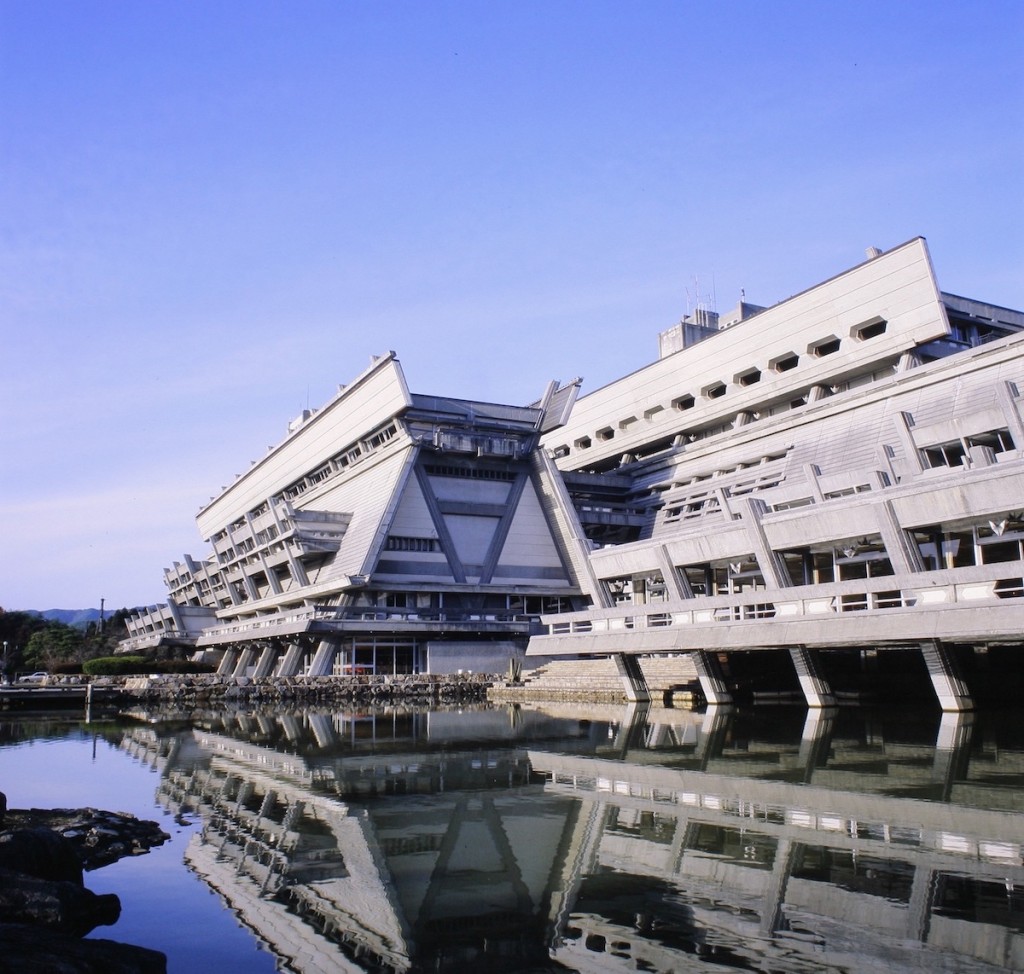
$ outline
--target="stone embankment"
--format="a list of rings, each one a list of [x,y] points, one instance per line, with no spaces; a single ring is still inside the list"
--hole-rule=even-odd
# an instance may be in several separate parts
[[[221,704],[273,704],[284,703],[311,704],[368,705],[394,703],[453,704],[486,701],[488,688],[499,678],[485,674],[428,675],[420,674],[336,676],[312,677],[307,676],[250,678],[205,674],[127,678],[124,683],[123,694],[138,703],[166,704],[171,703],[188,708]]]

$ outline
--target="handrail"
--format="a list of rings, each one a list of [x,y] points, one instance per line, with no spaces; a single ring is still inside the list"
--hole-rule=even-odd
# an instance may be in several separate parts
[[[921,612],[986,601],[995,602],[1024,597],[1024,575],[1013,574],[1022,570],[1018,562],[984,566],[988,571],[970,573],[972,577],[940,583],[926,573],[868,579],[794,588],[749,591],[731,596],[717,596],[679,601],[621,605],[613,609],[591,610],[542,616],[542,624],[548,635],[560,636],[693,625],[760,623],[777,619],[785,623],[800,618],[820,619],[854,612],[871,614],[899,610]]]

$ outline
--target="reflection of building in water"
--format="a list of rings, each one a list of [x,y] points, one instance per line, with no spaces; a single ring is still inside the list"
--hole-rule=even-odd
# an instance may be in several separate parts
[[[1024,822],[1019,791],[1010,794],[1005,811],[851,789],[860,777],[841,765],[854,755],[837,750],[834,773],[812,771],[806,784],[664,768],[646,763],[530,752],[532,767],[546,776],[550,793],[578,796],[584,804],[577,860],[566,868],[574,882],[562,930],[564,941],[554,955],[573,967],[594,950],[664,970],[666,952],[680,933],[719,963],[745,967],[766,956],[777,958],[781,970],[798,970],[796,955],[831,970],[925,968],[920,950],[927,949],[927,965],[939,970],[1021,969],[1024,964]],[[908,794],[948,777],[950,766],[964,770],[969,728],[944,724],[933,760],[918,774],[907,754]],[[888,790],[904,790],[899,773],[888,776]],[[881,787],[888,769],[877,769],[870,787]],[[1024,764],[1017,760],[1015,778],[1024,773]]]
[[[405,970],[425,958],[478,957],[491,970],[519,970],[524,962],[546,958],[548,885],[571,800],[543,794],[515,737],[547,736],[551,721],[539,713],[513,723],[505,713],[492,712],[418,715],[395,731],[394,714],[350,720],[340,715],[317,714],[283,721],[241,717],[219,732],[194,730],[173,750],[202,758],[173,766],[153,732],[138,734],[127,747],[138,754],[147,749],[163,772],[159,797],[171,810],[198,813],[204,826],[188,847],[186,860],[294,971],[335,970],[335,956],[359,969]],[[247,731],[257,738],[289,736],[304,756],[244,740]]]
[[[161,739],[153,729],[138,730],[124,745],[162,770],[161,799],[171,810],[198,813],[204,825],[187,850],[188,862],[264,940],[288,969],[509,970],[562,963],[575,970],[693,969],[701,952],[733,966],[784,971],[923,969],[969,971],[1024,967],[1024,793],[1024,754],[976,732],[970,716],[945,715],[936,741],[887,741],[882,726],[863,728],[855,715],[800,714],[795,726],[776,720],[768,740],[746,725],[742,715],[620,708],[583,720],[564,707],[561,717],[529,710],[427,715],[399,724],[395,714],[236,717],[224,725]]]

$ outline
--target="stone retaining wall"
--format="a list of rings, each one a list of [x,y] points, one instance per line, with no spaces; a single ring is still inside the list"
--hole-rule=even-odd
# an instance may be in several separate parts
[[[500,678],[485,674],[445,675],[375,675],[310,677],[306,676],[251,678],[202,674],[198,675],[172,675],[126,678],[123,687],[124,695],[139,703],[171,703],[187,706],[200,706],[222,702],[303,703],[367,703],[397,701],[432,703],[441,702],[481,701],[486,699],[488,686]]]

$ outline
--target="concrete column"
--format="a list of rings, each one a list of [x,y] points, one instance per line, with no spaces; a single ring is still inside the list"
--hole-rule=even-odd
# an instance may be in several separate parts
[[[254,783],[246,779],[241,785],[238,791],[235,801],[237,807],[241,807],[250,799],[254,792]]]
[[[300,642],[291,643],[280,662],[274,675],[282,677],[294,676],[298,674],[301,668],[303,655],[303,650]]]
[[[321,640],[310,666],[308,676],[323,676],[330,675],[332,671],[336,652],[338,648],[337,644],[329,640]]]
[[[231,675],[235,677],[242,677],[247,675],[248,668],[253,665],[256,659],[256,650],[252,647],[246,647],[241,653],[237,663]]]
[[[699,681],[706,700],[710,706],[730,705],[733,701],[727,687],[721,665],[717,655],[704,650],[697,650],[692,654]]]
[[[224,654],[216,671],[217,675],[226,676],[232,673],[237,663],[238,657],[238,650],[234,648],[224,650]]]
[[[294,800],[287,808],[282,823],[282,830],[286,832],[289,831],[294,831],[296,826],[300,821],[305,809],[305,803],[299,800]]]
[[[892,501],[887,501],[874,506],[878,519],[879,532],[896,575],[921,572],[925,569],[918,547],[900,523]]]
[[[619,653],[613,656],[620,677],[626,692],[627,701],[635,702],[649,702],[651,698],[647,684],[638,659],[636,655]]]
[[[253,677],[263,677],[270,676],[272,672],[277,658],[278,652],[276,646],[272,643],[270,643],[263,648],[253,673]]]
[[[824,677],[816,652],[800,646],[790,648],[789,652],[808,706],[812,708],[827,708],[835,706],[835,698],[830,686]]]
[[[771,548],[762,524],[762,517],[766,510],[766,505],[762,500],[747,497],[742,519],[747,529],[747,538],[750,543],[756,559],[768,587],[777,589],[786,587],[789,583],[788,573],[780,555]]]
[[[675,566],[665,545],[660,545],[654,550],[671,600],[681,600],[695,598],[689,583],[685,576]]]
[[[946,712],[974,710],[974,702],[965,683],[961,677],[951,648],[936,641],[921,644],[921,648],[930,677],[942,710]]]
[[[265,818],[270,815],[276,801],[276,791],[272,790],[268,790],[265,794],[258,814],[260,818]]]

